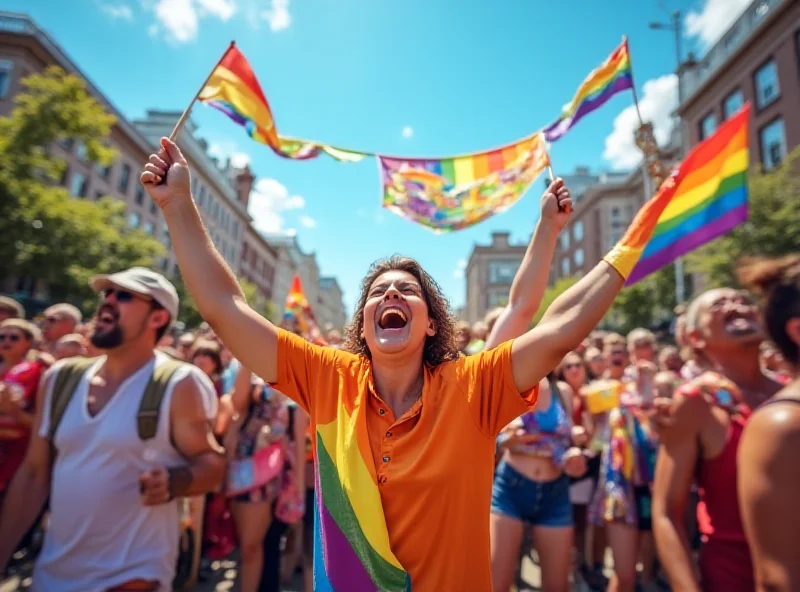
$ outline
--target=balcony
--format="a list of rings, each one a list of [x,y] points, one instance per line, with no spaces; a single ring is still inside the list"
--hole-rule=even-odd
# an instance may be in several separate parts
[[[691,66],[685,64],[681,72],[681,89],[683,98],[682,105],[689,102],[704,83],[721,70],[733,55],[737,51],[747,42],[756,30],[780,5],[787,3],[791,0],[755,0],[715,45],[711,47],[703,58]]]

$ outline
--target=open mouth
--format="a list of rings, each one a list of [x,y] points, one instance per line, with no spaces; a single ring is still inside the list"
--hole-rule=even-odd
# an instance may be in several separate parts
[[[96,327],[106,329],[114,326],[118,320],[117,312],[109,305],[103,305],[97,313],[95,323]]]
[[[736,335],[741,335],[753,333],[758,331],[758,326],[756,322],[751,316],[738,311],[733,311],[726,314],[724,318],[724,325],[726,332]]]
[[[408,319],[405,313],[400,308],[394,307],[390,307],[383,311],[378,321],[378,325],[381,329],[388,330],[396,330],[403,329],[408,323]]]

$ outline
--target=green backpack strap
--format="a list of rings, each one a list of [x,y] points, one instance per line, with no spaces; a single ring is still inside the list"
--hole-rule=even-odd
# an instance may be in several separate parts
[[[64,362],[56,374],[50,395],[50,409],[49,440],[53,442],[56,431],[80,381],[88,369],[96,362],[98,358],[71,358]]]
[[[156,367],[151,378],[146,387],[142,397],[137,415],[137,426],[139,438],[144,441],[154,438],[157,432],[162,401],[170,380],[176,371],[186,364],[173,358],[169,358]]]

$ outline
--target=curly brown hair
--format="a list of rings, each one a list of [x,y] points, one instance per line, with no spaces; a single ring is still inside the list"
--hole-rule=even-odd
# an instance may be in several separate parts
[[[436,335],[426,338],[423,354],[423,362],[430,366],[436,366],[444,362],[455,360],[460,356],[455,337],[455,320],[451,313],[447,299],[445,298],[439,285],[422,267],[417,261],[411,258],[398,255],[394,255],[389,258],[376,261],[371,266],[361,285],[360,295],[352,323],[346,328],[343,349],[371,358],[371,353],[362,335],[364,324],[364,309],[370,287],[379,276],[390,271],[402,271],[410,274],[419,282],[429,315],[436,325]]]

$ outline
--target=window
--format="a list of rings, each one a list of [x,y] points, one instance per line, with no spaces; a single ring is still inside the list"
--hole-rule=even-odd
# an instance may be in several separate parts
[[[103,178],[106,179],[109,177],[111,171],[111,167],[110,166],[106,166],[100,165],[98,164],[96,169],[98,174]]]
[[[577,220],[573,227],[573,238],[575,242],[579,242],[583,240],[584,232],[583,220]]]
[[[162,233],[162,241],[165,246],[169,249],[171,246],[171,238],[169,232],[168,226],[166,224],[163,226]]]
[[[131,167],[127,164],[123,164],[119,180],[118,187],[120,193],[126,193],[128,189],[130,179],[131,171]]]
[[[75,171],[72,175],[70,183],[70,193],[76,197],[86,197],[88,185],[88,181],[85,175]]]
[[[13,62],[10,60],[0,60],[0,100],[5,98],[9,95],[12,74],[13,70]]]
[[[570,273],[570,264],[569,257],[563,257],[561,263],[561,276],[564,277],[568,277]]]
[[[755,72],[756,99],[757,108],[762,109],[769,105],[779,98],[780,94],[777,66],[774,60],[772,58]]]
[[[82,161],[85,162],[88,160],[88,156],[87,149],[83,141],[78,141],[76,145],[75,152],[76,156]]]
[[[779,118],[763,127],[760,131],[761,158],[763,167],[765,171],[769,171],[780,165],[786,156],[787,150],[783,118]]]
[[[96,190],[94,199],[97,200],[99,200],[103,198],[104,196],[104,192],[100,191],[97,191]]]
[[[511,260],[495,260],[489,262],[489,284],[511,284],[518,269],[521,261]]]
[[[563,250],[567,250],[568,249],[570,244],[569,235],[568,233],[561,233],[559,237],[561,249]]]
[[[152,222],[148,221],[144,223],[144,231],[149,235],[153,235],[154,233],[154,226]]]
[[[716,131],[717,125],[717,116],[713,112],[708,114],[701,120],[699,134],[700,132],[700,140],[704,140],[711,136]]]
[[[158,209],[156,204],[151,197],[150,202],[150,204],[149,209],[151,214],[155,215],[157,213]]]
[[[166,273],[168,271],[169,263],[169,259],[167,258],[163,258],[161,264],[161,268],[162,272]]]
[[[503,291],[492,291],[487,294],[487,305],[489,309],[506,306],[508,304],[509,294]]]
[[[234,239],[238,238],[239,232],[239,225],[238,220],[235,220],[233,226],[233,235]]]
[[[128,217],[128,225],[132,228],[138,228],[140,224],[141,220],[140,215],[136,212],[131,212]]]
[[[584,252],[582,248],[577,248],[573,255],[573,259],[574,263],[577,268],[582,268],[584,264]]]
[[[198,203],[200,208],[203,208],[205,205],[205,187],[201,186],[199,190],[198,199]]]
[[[744,103],[742,91],[738,89],[725,98],[723,105],[723,115],[726,120],[729,118],[741,109]]]
[[[136,190],[135,197],[135,203],[138,205],[142,205],[144,202],[144,188],[140,185],[138,185]]]

